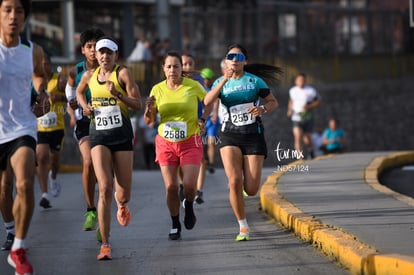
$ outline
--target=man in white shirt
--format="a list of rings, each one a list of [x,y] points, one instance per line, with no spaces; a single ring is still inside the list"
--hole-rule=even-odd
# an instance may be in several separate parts
[[[317,92],[313,87],[306,84],[306,76],[303,72],[297,75],[295,82],[295,86],[289,90],[289,99],[287,115],[291,118],[293,126],[294,146],[297,151],[303,152],[302,140],[306,147],[308,156],[312,158],[313,156],[312,142],[310,136],[313,129],[313,110],[321,104],[320,97]]]
[[[12,206],[15,225],[15,235],[8,259],[8,263],[15,268],[15,274],[24,274],[29,275],[34,273],[33,267],[26,257],[25,239],[27,235],[34,207],[34,181],[36,168],[35,164],[36,158],[35,152],[37,137],[37,121],[36,116],[40,116],[49,111],[50,106],[45,92],[46,80],[42,64],[43,56],[43,49],[29,40],[19,37],[31,9],[31,0],[0,0],[0,120],[0,178],[9,168],[15,178],[16,194],[12,205],[2,205],[2,211],[9,211]],[[3,190],[9,190],[1,195],[10,198],[13,188],[7,187]],[[32,95],[30,82],[33,81],[34,88],[38,93]],[[5,184],[14,181],[4,181]],[[1,198],[2,204],[5,199]]]

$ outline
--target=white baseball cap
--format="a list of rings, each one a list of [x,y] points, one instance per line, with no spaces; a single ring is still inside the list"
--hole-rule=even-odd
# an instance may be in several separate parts
[[[112,51],[118,51],[118,45],[112,40],[108,38],[105,38],[98,40],[95,47],[96,49],[96,51],[98,51],[103,48],[107,48],[111,50]]]

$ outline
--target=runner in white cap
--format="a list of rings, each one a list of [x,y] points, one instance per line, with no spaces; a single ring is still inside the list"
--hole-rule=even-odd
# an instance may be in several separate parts
[[[118,46],[114,41],[109,38],[103,38],[99,40],[96,45],[96,50],[98,51],[103,48],[107,48],[114,52],[117,52],[118,50]]]
[[[114,39],[107,37],[103,37],[96,42],[96,55],[99,65],[93,72],[89,71],[85,72],[76,90],[77,98],[83,109],[84,115],[91,117],[90,130],[90,139],[92,160],[99,187],[98,218],[102,241],[100,252],[97,257],[98,260],[107,260],[112,259],[111,248],[109,241],[111,209],[111,203],[115,185],[115,200],[118,208],[117,217],[120,225],[127,226],[130,222],[131,215],[127,204],[130,199],[132,178],[133,160],[133,135],[131,122],[129,116],[129,108],[138,110],[142,107],[139,89],[133,78],[132,74],[126,67],[116,64],[118,53],[118,46]],[[88,86],[91,92],[91,104],[89,105],[85,96],[85,92]]]

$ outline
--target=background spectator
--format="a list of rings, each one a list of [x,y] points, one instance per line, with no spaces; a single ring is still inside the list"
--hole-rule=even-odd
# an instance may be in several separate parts
[[[329,121],[329,127],[324,131],[323,136],[323,143],[325,146],[325,152],[328,153],[340,153],[344,151],[345,143],[345,141],[344,132],[342,128],[338,128],[338,124],[339,124],[338,120],[332,117]]]

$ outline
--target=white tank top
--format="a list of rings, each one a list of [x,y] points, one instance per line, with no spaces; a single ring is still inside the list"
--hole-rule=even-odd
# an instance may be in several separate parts
[[[24,44],[19,40],[19,45],[15,47],[9,48],[5,47],[0,40],[0,145],[26,135],[32,136],[37,141],[37,122],[36,117],[31,110],[31,88],[30,83],[32,79],[33,67],[33,45],[29,41],[29,46]]]

